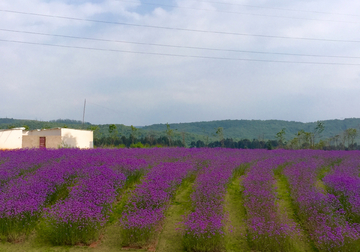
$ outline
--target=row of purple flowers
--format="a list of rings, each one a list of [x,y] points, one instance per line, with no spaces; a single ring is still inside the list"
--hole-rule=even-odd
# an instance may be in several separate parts
[[[189,149],[170,148],[169,149],[109,150],[63,150],[53,151],[35,150],[0,152],[0,234],[10,240],[21,234],[27,234],[37,226],[38,233],[55,244],[89,243],[97,238],[110,216],[117,197],[126,184],[133,178],[145,175],[131,195],[120,220],[122,231],[123,244],[131,245],[148,243],[165,217],[165,212],[181,183],[193,174],[197,174],[191,196],[192,207],[182,224],[184,246],[189,250],[206,251],[215,251],[222,248],[226,215],[224,211],[224,200],[228,183],[241,163],[252,163],[242,181],[244,206],[247,211],[247,222],[248,238],[254,249],[263,249],[285,251],[292,250],[289,240],[298,235],[301,228],[316,248],[321,251],[358,251],[360,237],[360,204],[359,153],[309,151],[261,150]],[[281,167],[281,175],[286,181],[291,198],[291,203],[297,219],[290,219],[283,213],[278,211],[275,173]],[[302,224],[297,226],[294,220]]]
[[[53,151],[45,151],[41,149],[34,150],[30,150],[24,149],[25,150],[7,151],[0,151],[0,189],[9,181],[15,178],[20,175],[33,171],[39,168],[40,166],[58,159],[63,156],[63,152]]]
[[[9,170],[16,171],[25,170],[24,166],[15,166],[18,164],[24,164],[27,159],[30,167],[36,165],[40,167],[32,172],[20,175],[6,183],[0,190],[0,234],[8,240],[12,240],[23,234],[29,234],[37,224],[39,219],[43,214],[46,207],[65,197],[69,194],[73,201],[81,202],[80,198],[75,197],[79,194],[79,185],[81,189],[88,184],[87,190],[93,194],[90,202],[96,198],[102,202],[104,195],[95,193],[94,190],[100,192],[104,190],[106,184],[96,184],[94,179],[103,176],[107,172],[109,178],[113,176],[113,181],[119,180],[119,182],[114,182],[114,188],[125,179],[125,173],[127,177],[135,172],[139,167],[144,168],[148,167],[148,162],[142,159],[127,158],[126,154],[119,157],[118,153],[99,151],[61,150],[57,151],[41,151],[42,159],[39,155],[38,150],[27,150],[21,162],[11,162],[11,158],[14,157],[12,152],[6,152],[10,160],[6,160],[1,166],[13,164],[16,165]],[[32,153],[37,159],[31,157]],[[78,186],[71,187],[74,183]],[[86,197],[90,197],[89,193]]]
[[[321,170],[325,166],[329,166],[329,162],[316,156],[308,158],[298,163],[293,165],[284,171],[288,181],[292,198],[294,202],[295,210],[304,228],[308,233],[309,238],[314,246],[321,251],[358,251],[360,238],[359,225],[356,223],[347,221],[345,217],[345,212],[343,206],[337,196],[317,185],[319,182],[318,176]],[[325,183],[330,184],[334,175],[330,175],[335,171],[331,170],[324,178]],[[336,152],[332,159],[338,158]],[[350,158],[342,156],[341,158]]]
[[[183,241],[183,245],[186,251],[220,251],[223,247],[224,227],[226,220],[226,215],[224,212],[224,200],[228,183],[239,166],[252,161],[262,156],[265,152],[261,151],[250,152],[248,151],[239,152],[232,150],[217,149],[216,152],[208,150],[205,154],[204,159],[209,161],[207,166],[200,172],[195,181],[193,188],[194,192],[191,194],[192,210],[185,218],[182,224]]]
[[[192,160],[171,163],[169,162],[159,164],[151,169],[151,171],[144,177],[143,181],[134,191],[132,196],[127,204],[120,220],[122,232],[123,245],[143,245],[149,242],[156,231],[156,228],[165,217],[165,212],[168,207],[169,203],[177,189],[181,185],[182,181],[188,177],[196,171],[197,167]]]
[[[291,251],[290,239],[298,235],[298,228],[295,222],[287,217],[284,213],[280,212],[277,202],[276,183],[275,185],[274,171],[291,160],[289,156],[285,158],[281,155],[274,156],[260,161],[253,165],[242,182],[244,204],[247,214],[248,240],[252,248],[261,251]]]
[[[152,166],[164,161],[174,161],[188,157],[190,152],[184,149],[114,150],[87,150],[64,149],[60,150],[25,150],[1,152],[0,167],[3,167],[2,181],[5,181],[0,189],[0,237],[4,237],[8,240],[14,240],[20,235],[29,234],[40,221],[39,233],[55,244],[62,244],[87,243],[96,238],[102,226],[106,223],[115,200],[122,187],[131,181],[135,181],[143,174],[150,170]],[[167,172],[171,175],[180,165],[169,165]],[[184,168],[183,163],[180,170]]]

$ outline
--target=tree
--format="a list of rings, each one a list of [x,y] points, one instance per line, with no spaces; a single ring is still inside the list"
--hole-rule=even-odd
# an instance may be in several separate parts
[[[319,121],[318,122],[317,120],[316,125],[311,135],[311,140],[310,144],[312,148],[313,147],[315,146],[316,138],[320,137],[321,133],[324,131],[325,127],[323,122]]]
[[[311,146],[311,139],[312,133],[308,132],[303,131],[305,130],[302,130],[298,131],[297,135],[294,139],[296,138],[298,142],[298,148],[307,148]],[[294,143],[293,141],[292,143]]]
[[[205,142],[206,147],[209,143],[209,132],[206,131],[204,127],[202,127],[202,130],[204,134]]]
[[[335,135],[334,138],[335,145],[337,148],[339,140],[340,139],[340,135]]]
[[[109,133],[111,134],[117,131],[117,128],[115,124],[111,124],[110,126],[109,124]]]
[[[294,137],[290,142],[290,148],[293,149],[298,149],[299,147],[299,141],[300,141],[298,137]]]
[[[283,128],[281,131],[276,134],[276,137],[281,147],[285,144],[285,140],[286,128]]]
[[[155,132],[152,130],[148,132],[147,136],[149,140],[150,145],[154,145],[154,144],[156,140],[155,138],[156,136]]]
[[[220,142],[222,147],[224,147],[224,138],[223,131],[223,127],[218,127],[216,131],[216,136],[217,134],[219,138],[219,142]]]
[[[109,128],[108,130],[110,134],[110,138],[112,139],[112,143],[113,145],[115,141],[118,133],[117,130],[117,128],[115,124],[111,124],[110,126],[109,124]]]
[[[205,147],[205,143],[203,141],[199,140],[196,142],[196,147],[198,148]]]
[[[93,131],[94,137],[94,141],[97,140],[101,139],[100,138],[100,133],[99,131],[100,127],[98,126],[92,125],[90,126],[86,129]]]
[[[185,136],[187,133],[183,131],[181,133],[182,139],[182,143],[184,147],[186,147]]]
[[[132,140],[132,144],[134,144],[134,141],[137,137],[138,129],[132,125],[131,126],[131,130],[132,132],[130,136]]]
[[[173,130],[169,127],[171,126],[167,123],[166,122],[166,127],[167,127],[166,131],[165,131],[169,141],[169,145],[170,147],[172,142]]]
[[[348,148],[351,149],[352,149],[353,144],[354,146],[354,141],[357,135],[357,130],[354,128],[350,128],[345,130],[344,134],[348,142]]]

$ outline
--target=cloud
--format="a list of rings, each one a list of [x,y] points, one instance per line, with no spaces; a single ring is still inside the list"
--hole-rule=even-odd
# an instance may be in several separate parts
[[[281,119],[301,121],[347,117],[360,117],[358,108],[360,101],[354,97],[359,90],[359,66],[344,65],[304,64],[300,62],[360,64],[360,58],[321,57],[299,56],[294,54],[360,57],[359,42],[330,42],[321,39],[360,41],[360,36],[358,32],[360,3],[355,2],[345,5],[338,1],[270,1],[264,0],[257,3],[259,8],[255,7],[253,1],[241,1],[234,5],[227,1],[222,4],[204,1],[183,0],[158,2],[168,6],[153,6],[141,1],[120,1],[116,0],[94,1],[53,1],[37,0],[26,2],[5,0],[0,3],[0,10],[7,10],[48,15],[53,17],[4,12],[0,16],[0,66],[3,72],[0,78],[0,117],[24,118],[49,120],[60,118],[80,119],[84,98],[88,100],[87,120],[94,123],[121,123],[129,125],[228,119]],[[280,37],[318,38],[320,40],[286,39]],[[294,63],[259,62],[255,60],[280,61],[290,61]],[[52,36],[18,32],[22,31],[65,36]],[[35,44],[16,43],[3,40],[30,42]],[[58,18],[54,16],[73,17],[81,20]],[[117,23],[137,24],[141,26],[115,24]],[[201,57],[224,58],[228,59],[206,59]],[[76,36],[84,39],[70,38],[66,36]],[[175,29],[163,29],[155,27],[167,27]],[[89,19],[105,22],[90,22]],[[276,37],[250,36],[263,35]]]

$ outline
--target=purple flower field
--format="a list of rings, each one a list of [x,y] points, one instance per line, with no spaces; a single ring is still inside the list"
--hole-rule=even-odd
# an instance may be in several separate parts
[[[174,217],[169,210],[185,184],[191,187],[182,219],[174,229],[179,238],[176,251],[360,251],[360,152],[356,151],[278,150],[248,150],[216,149],[155,148],[151,149],[103,149],[81,150],[76,149],[0,151],[0,241],[14,243],[23,242],[31,237],[36,237],[50,244],[59,246],[89,245],[99,240],[109,227],[115,227],[119,241],[117,249],[121,250],[122,246],[147,248],[152,244],[152,251],[163,237],[162,230],[167,220]],[[225,210],[229,184],[235,181],[241,189],[235,192],[243,203],[237,207],[246,213],[238,216],[243,222],[245,232],[230,243],[236,244],[237,240],[244,240],[248,246],[235,250],[229,244],[229,225],[236,229],[233,222],[236,210],[230,213]]]

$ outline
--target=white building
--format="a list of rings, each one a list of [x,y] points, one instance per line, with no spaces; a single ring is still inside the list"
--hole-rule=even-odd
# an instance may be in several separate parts
[[[0,149],[9,149],[32,148],[76,148],[93,148],[93,131],[88,130],[84,130],[64,128],[60,128],[46,129],[26,131],[25,128],[14,128],[10,129],[0,130]]]

